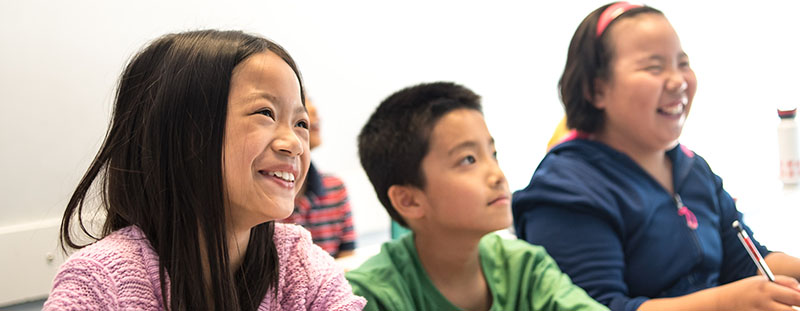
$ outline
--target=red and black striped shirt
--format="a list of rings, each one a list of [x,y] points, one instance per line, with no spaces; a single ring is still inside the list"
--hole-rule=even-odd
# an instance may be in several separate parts
[[[312,164],[309,170],[305,195],[298,195],[295,201],[295,209],[292,215],[281,222],[299,224],[311,232],[313,242],[333,256],[342,251],[355,249],[355,242],[356,238],[347,191],[341,179],[331,175],[318,173]]]

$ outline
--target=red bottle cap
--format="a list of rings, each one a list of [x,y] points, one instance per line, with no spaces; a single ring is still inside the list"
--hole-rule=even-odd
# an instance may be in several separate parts
[[[796,109],[786,110],[782,110],[778,109],[778,114],[781,119],[792,118],[794,118],[796,115],[796,110],[798,109],[794,108]]]

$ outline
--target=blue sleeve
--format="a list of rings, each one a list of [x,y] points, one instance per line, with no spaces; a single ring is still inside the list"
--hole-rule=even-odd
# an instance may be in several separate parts
[[[732,226],[733,220],[738,220],[748,234],[761,255],[765,257],[769,252],[766,247],[762,245],[754,238],[752,230],[745,224],[742,218],[742,214],[736,208],[735,203],[731,196],[723,189],[721,178],[711,173],[713,177],[720,206],[720,216],[721,222],[720,233],[722,241],[723,255],[719,283],[725,284],[739,280],[757,274],[757,268],[739,239],[736,231]]]
[[[589,295],[612,310],[636,310],[648,297],[628,297],[628,288],[625,281],[625,263],[623,247],[619,235],[608,222],[601,217],[570,208],[564,208],[537,205],[536,208],[526,208],[515,221],[521,238],[533,244],[544,246],[547,251],[556,261],[561,269],[570,276],[573,282],[584,289]],[[526,204],[519,200],[516,204]]]

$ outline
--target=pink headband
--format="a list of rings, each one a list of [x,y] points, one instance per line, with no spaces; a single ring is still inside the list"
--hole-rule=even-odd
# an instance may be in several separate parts
[[[619,16],[624,13],[632,9],[642,7],[644,6],[640,4],[633,4],[625,1],[612,4],[603,11],[598,20],[597,28],[596,37],[600,37],[603,33],[609,24]]]

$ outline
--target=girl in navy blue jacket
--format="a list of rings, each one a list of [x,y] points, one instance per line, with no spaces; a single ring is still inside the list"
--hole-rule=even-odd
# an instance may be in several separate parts
[[[756,274],[756,267],[739,241],[731,223],[743,220],[732,199],[723,188],[721,180],[702,158],[677,142],[695,94],[697,81],[675,31],[662,13],[654,8],[619,1],[599,8],[584,19],[572,39],[565,69],[559,84],[569,128],[577,130],[572,138],[551,150],[536,170],[529,186],[515,194],[513,201],[514,221],[518,236],[534,244],[543,245],[564,271],[593,297],[613,310],[784,310],[800,304],[800,259],[768,250],[756,242],[757,247],[777,276],[775,284]]]

